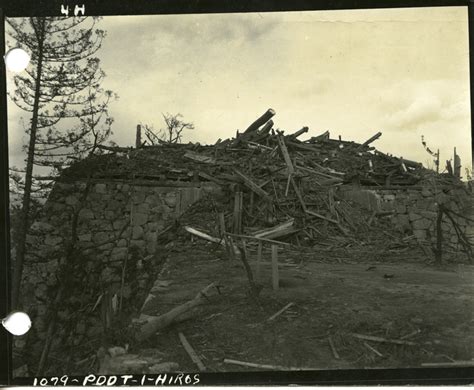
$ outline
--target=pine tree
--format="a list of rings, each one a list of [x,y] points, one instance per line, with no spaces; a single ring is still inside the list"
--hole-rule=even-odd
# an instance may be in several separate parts
[[[112,120],[108,115],[107,105],[114,95],[109,91],[104,91],[100,86],[105,74],[100,68],[100,61],[94,55],[100,48],[105,35],[105,31],[95,28],[100,18],[94,17],[68,18],[33,17],[22,19],[7,19],[8,33],[15,41],[17,45],[30,52],[31,59],[29,67],[21,74],[14,76],[14,92],[9,94],[14,103],[32,117],[26,129],[29,138],[24,176],[21,216],[15,243],[16,251],[13,270],[12,297],[13,308],[17,307],[26,248],[26,238],[30,221],[30,213],[33,183],[33,165],[51,167],[57,175],[69,162],[71,157],[81,157],[95,149],[98,142],[102,142],[109,136]]]

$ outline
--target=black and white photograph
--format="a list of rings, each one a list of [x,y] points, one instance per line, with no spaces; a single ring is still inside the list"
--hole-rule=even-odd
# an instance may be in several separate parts
[[[195,373],[190,380],[199,382],[199,374],[351,370],[474,367],[473,277],[474,241],[474,194],[469,59],[468,6],[285,11],[88,16],[87,7],[67,6],[53,16],[5,17],[8,146],[9,220],[12,311],[27,313],[32,326],[24,335],[13,336],[12,359],[13,378],[102,375]]]

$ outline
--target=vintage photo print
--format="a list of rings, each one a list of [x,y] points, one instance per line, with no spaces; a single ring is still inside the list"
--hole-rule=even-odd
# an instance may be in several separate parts
[[[28,332],[12,338],[12,379],[31,378],[37,384],[133,384],[138,385],[312,383],[322,378],[377,372],[379,382],[405,372],[461,378],[473,364],[473,263],[474,225],[468,15],[468,6],[230,12],[90,16],[88,4],[83,7],[65,4],[53,16],[4,16],[5,31],[8,149],[10,312],[25,312],[32,321]]]

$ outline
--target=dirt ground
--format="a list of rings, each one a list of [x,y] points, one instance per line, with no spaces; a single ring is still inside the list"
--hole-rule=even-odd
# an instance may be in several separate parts
[[[473,279],[473,266],[460,264],[437,267],[431,264],[410,261],[409,254],[398,256],[355,256],[333,259],[330,253],[321,254],[309,251],[303,254],[280,253],[280,288],[276,292],[272,290],[270,264],[263,265],[261,282],[264,287],[257,302],[249,295],[248,281],[241,263],[228,260],[221,249],[205,242],[195,242],[188,245],[171,248],[169,258],[160,278],[162,287],[156,297],[146,305],[146,314],[161,314],[193,297],[210,282],[218,281],[223,286],[221,295],[200,308],[194,317],[158,333],[142,347],[159,349],[167,356],[167,360],[178,362],[182,371],[194,371],[198,370],[180,343],[178,332],[183,332],[210,372],[248,371],[261,369],[224,363],[224,358],[260,364],[317,369],[420,367],[422,363],[438,363],[472,359],[474,329],[472,304],[474,300]],[[416,345],[401,345],[362,340],[355,337],[351,333],[393,339],[402,339]],[[272,321],[267,319],[290,302],[295,304]],[[266,250],[263,261],[270,261],[270,253]],[[255,250],[249,262],[255,267]],[[335,351],[330,347],[329,336],[333,343]]]

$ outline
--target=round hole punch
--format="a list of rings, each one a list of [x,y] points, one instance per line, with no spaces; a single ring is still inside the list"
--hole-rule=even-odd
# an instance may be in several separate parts
[[[18,73],[24,70],[28,65],[30,61],[30,55],[24,50],[20,48],[15,48],[10,50],[6,53],[4,58],[6,66],[8,70],[13,72]]]
[[[26,313],[19,311],[10,313],[6,318],[2,319],[2,324],[7,331],[16,336],[21,336],[27,333],[31,327],[31,321],[29,317]]]

